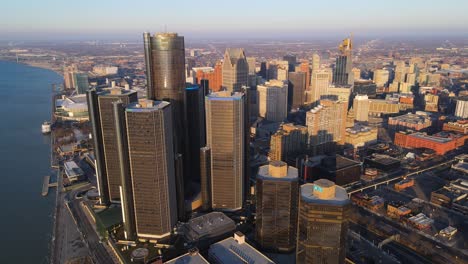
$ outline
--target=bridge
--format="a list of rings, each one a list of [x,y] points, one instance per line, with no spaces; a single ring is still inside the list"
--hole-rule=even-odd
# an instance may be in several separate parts
[[[423,173],[434,169],[445,165],[452,165],[456,160],[457,159],[453,159],[449,161],[448,161],[423,169],[413,172],[406,174],[398,175],[394,177],[390,178],[384,179],[376,183],[374,183],[355,189],[354,190],[352,186],[347,188],[348,196],[350,196],[355,193],[364,191],[365,190],[372,188],[377,189],[377,187],[384,184],[388,185],[389,183],[397,181]]]

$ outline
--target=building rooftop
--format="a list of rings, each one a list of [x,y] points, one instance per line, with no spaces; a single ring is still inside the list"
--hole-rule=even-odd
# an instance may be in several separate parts
[[[381,164],[386,165],[390,165],[395,163],[399,163],[401,161],[397,159],[387,155],[377,154],[373,154],[372,156],[368,157],[368,159]]]
[[[419,111],[415,113],[417,114],[409,113],[394,117],[389,117],[389,121],[394,120],[398,120],[396,121],[414,124],[422,124],[431,123],[432,121],[431,117],[432,115],[428,113],[420,111]]]
[[[83,175],[84,173],[82,169],[73,161],[68,161],[64,163],[64,166],[65,172],[68,178],[78,177]]]
[[[234,93],[227,91],[220,91],[218,92],[214,92],[207,95],[206,98],[209,100],[241,100],[244,94],[241,92],[232,92]]]
[[[204,257],[199,254],[198,250],[195,250],[195,251],[187,253],[171,260],[164,262],[166,264],[209,264],[209,263]]]
[[[217,243],[210,245],[209,252],[210,258],[218,259],[222,260],[222,264],[237,264],[241,263],[256,264],[274,264],[274,262],[250,245],[245,241],[245,237],[241,232],[236,232],[233,237],[228,238]]]
[[[298,180],[298,169],[291,166],[288,166],[285,162],[279,161],[271,161],[270,164],[262,166],[259,169],[257,177],[258,178],[265,180],[293,181]],[[277,174],[277,171],[281,171],[279,172]]]
[[[301,186],[301,196],[304,201],[311,203],[315,203],[320,204],[341,206],[345,205],[349,203],[348,194],[344,188],[336,185],[331,181],[323,179],[319,179],[313,183],[308,183]],[[324,199],[319,197],[322,193],[328,197]]]
[[[201,239],[219,236],[234,231],[236,227],[235,222],[224,214],[220,212],[212,212],[202,216],[194,218],[188,221],[184,226],[184,235],[188,241],[196,241]]]
[[[142,99],[138,102],[132,103],[126,106],[126,112],[149,112],[163,109],[168,106],[170,105],[170,103],[165,101],[155,101],[146,99]]]

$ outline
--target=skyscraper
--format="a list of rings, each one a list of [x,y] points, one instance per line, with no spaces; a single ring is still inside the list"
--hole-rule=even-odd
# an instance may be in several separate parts
[[[298,222],[298,233],[296,253],[296,263],[323,263],[336,264],[345,263],[346,251],[346,240],[348,228],[348,222],[350,202],[346,190],[330,181],[324,179],[320,179],[311,184],[305,184],[300,187],[300,192]]]
[[[86,92],[89,88],[89,82],[88,75],[84,73],[80,72],[73,72],[73,87],[74,87],[77,94],[85,94]]]
[[[234,211],[242,208],[244,196],[245,151],[245,97],[243,93],[232,93],[228,91],[209,94],[205,99],[206,111],[206,120],[207,146],[211,151],[211,202],[214,210],[219,210]]]
[[[326,99],[324,100],[320,100],[320,104],[306,113],[306,125],[308,129],[309,143],[309,147],[313,150],[314,154],[326,152],[335,150],[333,149],[335,144],[343,145],[345,138],[347,111],[348,102],[332,99]]]
[[[320,56],[316,53],[314,53],[312,57],[312,72],[314,71],[318,71],[320,68]]]
[[[289,72],[293,72],[295,71],[295,67],[297,63],[297,59],[295,55],[289,54],[284,56],[283,55],[283,60],[288,62],[288,70]]]
[[[311,104],[309,103],[317,104],[320,99],[322,95],[327,95],[330,84],[330,73],[324,70],[319,70],[317,71],[312,72],[312,77],[310,89],[307,94],[307,103]]]
[[[298,192],[299,187],[298,180],[298,169],[288,166],[285,162],[277,161],[272,161],[269,165],[265,165],[260,167],[258,172],[256,184],[257,197],[256,206],[256,239],[263,248],[286,252],[291,251],[295,248],[296,243]]]
[[[183,123],[184,117],[183,110],[183,106],[185,83],[185,58],[184,37],[180,36],[176,33],[159,33],[152,36],[148,32],[143,33],[147,81],[147,99],[152,100],[162,100],[170,102],[172,110],[172,121],[174,137],[174,156],[176,160],[176,170],[177,202],[178,214],[183,220],[185,211],[184,185],[189,179],[187,172],[183,172],[184,136],[183,132],[185,128]]]
[[[196,79],[196,83],[200,85],[202,80],[208,80],[209,82],[209,89],[210,89],[215,92],[219,91],[222,87],[222,64],[221,62],[217,62],[214,68],[209,67],[209,68],[205,67],[195,68],[192,69],[196,71],[195,75]]]
[[[73,73],[77,71],[78,71],[76,65],[72,65],[64,68],[64,85],[65,89],[70,89],[74,88]]]
[[[222,75],[222,85],[225,90],[232,92],[240,92],[242,86],[247,86],[248,82],[249,66],[243,49],[239,48],[228,48],[225,52],[224,57]]]
[[[277,122],[281,122],[286,118],[287,114],[288,85],[281,81],[275,80],[271,80],[262,85],[257,85],[259,108],[259,115],[267,120]]]
[[[206,146],[205,129],[205,109],[204,104],[205,92],[197,85],[186,87],[184,94],[184,102],[185,100],[184,108],[185,138],[185,147],[184,170],[187,172],[191,182],[200,182],[200,148]],[[188,193],[190,190],[190,186],[185,186],[184,188]]]
[[[347,38],[342,41],[339,47],[339,51],[340,53],[336,59],[335,69],[333,76],[333,83],[340,85],[353,85],[354,80],[354,76],[352,70],[352,38]]]
[[[389,78],[389,73],[387,70],[383,69],[377,69],[379,70],[375,70],[374,73],[373,80],[377,87],[384,87],[388,84]]]
[[[162,101],[142,100],[140,102],[128,105],[125,110],[125,115],[127,135],[128,153],[133,193],[136,233],[139,238],[158,239],[169,236],[177,221],[176,186],[175,180],[172,120],[170,103]]]
[[[455,112],[455,116],[463,118],[468,118],[468,97],[462,96],[457,99]]]
[[[109,201],[116,202],[120,201],[120,192],[119,187],[121,183],[120,165],[121,161],[118,154],[117,141],[115,126],[115,120],[113,108],[113,103],[119,101],[126,105],[137,101],[137,92],[118,88],[113,88],[97,93],[94,90],[88,91],[88,102],[90,109],[90,119],[93,126],[93,136],[95,148],[98,149],[95,153],[97,163],[98,179],[99,184],[98,187],[100,192],[106,192],[106,194],[101,193],[101,197],[105,196],[108,197]]]
[[[306,80],[306,74],[302,72],[290,72],[288,78],[289,78],[288,83],[288,105],[290,109],[296,109],[303,105],[304,105],[305,100]]]
[[[353,107],[355,114],[355,120],[360,121],[368,121],[369,110],[370,106],[370,102],[367,95],[358,95],[354,98]]]
[[[289,157],[294,158],[295,154],[304,151],[307,145],[307,127],[298,125],[294,125],[290,123],[282,125],[280,129],[276,133],[271,136],[269,158],[273,161],[283,161],[287,162]]]
[[[115,123],[116,140],[118,155],[120,162],[120,186],[119,186],[121,198],[122,217],[124,230],[124,236],[126,240],[135,241],[137,238],[136,234],[135,215],[132,182],[129,159],[127,135],[127,129],[125,117],[125,106],[122,101],[113,102],[113,107]]]

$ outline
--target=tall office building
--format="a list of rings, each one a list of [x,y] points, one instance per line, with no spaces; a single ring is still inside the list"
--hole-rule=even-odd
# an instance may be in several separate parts
[[[222,75],[222,85],[225,90],[232,92],[240,92],[242,86],[247,86],[248,82],[249,66],[246,58],[244,50],[240,48],[228,48],[225,52],[224,57]]]
[[[267,62],[263,61],[262,63],[261,61],[259,74],[265,81],[267,78]]]
[[[256,184],[256,239],[262,248],[284,252],[292,251],[296,245],[298,194],[299,187],[298,180],[298,169],[288,166],[285,162],[277,161],[272,161],[269,165],[265,165],[260,167],[258,172]]]
[[[353,68],[352,70],[353,76],[353,80],[358,80],[362,78],[360,78],[361,74],[361,70],[358,68]]]
[[[298,233],[296,253],[296,263],[321,263],[338,264],[345,263],[346,251],[346,240],[348,228],[348,223],[350,203],[346,190],[330,181],[325,179],[320,179],[311,184],[305,184],[300,187],[300,192],[298,222]]]
[[[370,106],[370,102],[367,95],[357,95],[354,99],[353,103],[353,107],[355,115],[355,120],[358,121],[362,121],[366,122],[369,120],[368,118]]]
[[[135,213],[134,206],[132,180],[131,176],[128,150],[127,131],[125,116],[125,105],[121,100],[113,103],[114,120],[116,137],[117,150],[120,163],[120,187],[119,185],[123,224],[124,232],[124,236],[126,240],[135,241],[137,238],[135,220]]]
[[[115,127],[115,120],[113,108],[113,103],[119,101],[126,105],[137,101],[137,92],[118,88],[113,88],[98,93],[94,90],[88,91],[88,102],[90,118],[93,129],[93,135],[97,165],[98,187],[101,197],[107,197],[109,201],[116,202],[120,202],[120,192],[119,187],[121,183],[120,165],[121,161],[118,154],[117,141]],[[106,192],[105,194],[101,192]]]
[[[320,100],[320,104],[306,113],[306,125],[308,129],[309,142],[309,147],[313,150],[314,154],[332,151],[335,144],[344,145],[346,125],[347,111],[348,102],[332,99],[326,99],[324,100]]]
[[[73,73],[78,71],[76,65],[72,65],[64,68],[64,85],[65,89],[72,89],[74,88]]]
[[[312,56],[312,72],[315,71],[321,70],[320,69],[320,56],[316,53],[315,52]]]
[[[73,85],[77,94],[85,94],[86,92],[89,88],[89,81],[88,76],[86,73],[78,72],[73,72]]]
[[[284,56],[283,55],[283,60],[288,62],[288,70],[289,72],[293,72],[295,71],[295,67],[297,63],[297,59],[295,55],[289,54]]]
[[[353,85],[354,81],[354,76],[352,70],[352,42],[351,38],[347,38],[343,40],[339,47],[339,51],[340,53],[336,59],[335,69],[333,76],[333,83],[340,85]]]
[[[308,97],[306,99],[308,104],[312,103],[317,104],[320,99],[322,95],[327,95],[330,84],[330,73],[324,70],[319,70],[321,71],[316,71],[312,72],[312,77],[310,89],[307,94]]]
[[[179,217],[183,220],[185,211],[185,202],[184,183],[189,181],[188,172],[183,172],[184,137],[183,132],[185,128],[183,123],[184,117],[183,110],[183,106],[185,83],[185,58],[184,37],[180,36],[176,33],[158,33],[153,36],[146,32],[143,35],[147,82],[147,99],[152,100],[162,100],[170,102],[172,110],[172,121],[174,137],[174,154],[176,161],[176,177],[178,212]]]
[[[302,72],[290,72],[288,78],[288,105],[290,109],[296,109],[303,105],[304,105],[305,100],[306,80],[306,74]]]
[[[255,75],[256,73],[256,58],[254,57],[247,57],[246,59],[248,64],[249,74],[250,75]]]
[[[289,158],[295,158],[296,155],[303,152],[306,148],[308,139],[307,134],[307,127],[298,125],[294,125],[290,123],[281,126],[279,130],[272,135],[270,141],[270,149],[269,156],[270,160],[275,161],[283,161],[288,162]]]
[[[197,85],[186,87],[184,94],[184,100],[185,102],[184,107],[185,139],[185,147],[184,170],[188,172],[188,175],[191,182],[200,182],[200,148],[206,146],[205,127],[205,104],[204,106],[205,91]],[[185,193],[190,192],[190,186],[186,186]]]
[[[158,239],[169,236],[177,221],[176,186],[175,181],[173,139],[172,120],[170,103],[164,101],[140,100],[140,102],[131,104],[126,107],[124,116],[126,127],[129,163],[133,192],[136,233],[139,238],[152,239]]]
[[[287,116],[287,107],[288,89],[288,85],[281,81],[275,80],[271,80],[262,85],[257,85],[259,108],[259,115],[267,120],[276,122],[280,122],[284,120]]]
[[[214,210],[234,211],[242,208],[244,193],[245,157],[246,153],[245,134],[245,97],[243,93],[232,93],[227,91],[208,94],[205,99],[206,113],[206,121],[207,147],[210,148],[211,153],[211,203]]]
[[[195,82],[200,85],[202,80],[208,80],[209,82],[209,89],[215,92],[220,90],[222,87],[222,64],[221,62],[217,62],[214,68],[210,67],[196,67],[191,69],[196,73],[192,73],[195,77],[196,78]]]
[[[304,72],[306,75],[306,88],[308,91],[308,89],[311,84],[311,71],[310,66],[308,61],[303,61],[299,66],[299,70],[300,72]]]
[[[373,80],[377,87],[384,87],[388,84],[389,80],[389,71],[388,71],[384,69],[377,69],[379,70],[375,70],[374,73]]]

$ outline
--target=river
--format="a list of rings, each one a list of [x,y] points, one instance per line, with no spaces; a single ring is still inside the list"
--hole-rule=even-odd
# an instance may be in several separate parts
[[[51,110],[51,83],[62,83],[62,77],[53,71],[10,62],[0,61],[0,112],[2,116],[0,124],[0,168],[1,172],[0,209],[1,214],[0,221],[0,263],[48,263],[49,246],[52,232],[53,214],[55,203],[55,191],[51,191],[47,197],[42,197],[41,192],[43,177],[51,174],[50,163],[50,137],[41,134],[41,125],[43,121],[50,120]]]

